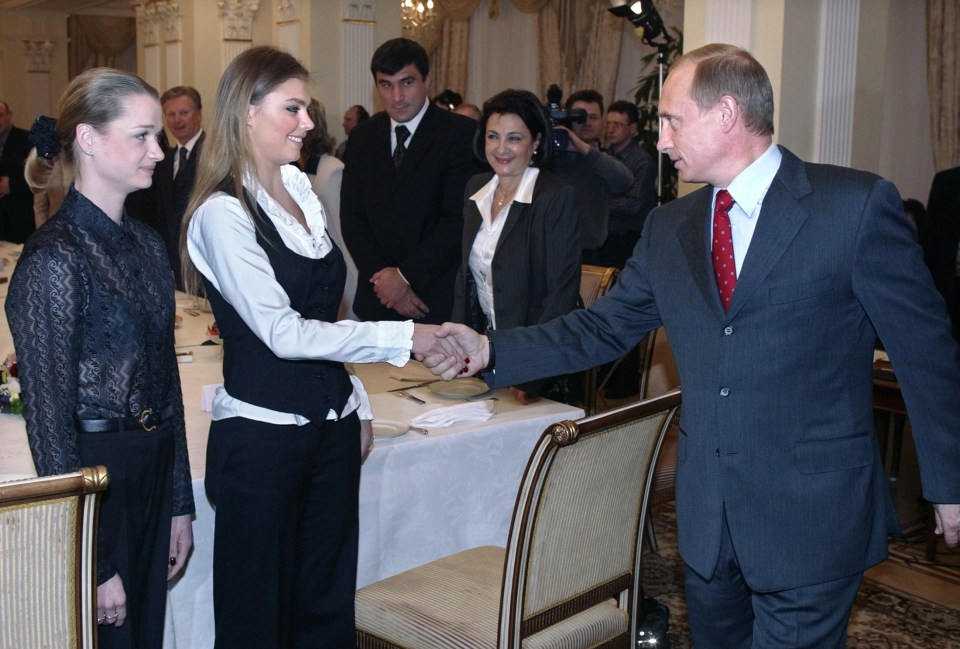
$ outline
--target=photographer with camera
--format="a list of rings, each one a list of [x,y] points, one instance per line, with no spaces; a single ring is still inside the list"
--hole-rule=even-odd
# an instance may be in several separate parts
[[[604,101],[596,90],[582,90],[571,94],[566,101],[564,109],[559,108],[560,90],[553,85],[548,95],[548,110],[553,128],[554,142],[558,148],[552,160],[552,170],[575,188],[577,208],[580,218],[582,262],[592,264],[599,263],[598,250],[607,238],[609,198],[625,191],[633,184],[633,174],[625,165],[614,157],[600,151],[599,142],[603,126]]]

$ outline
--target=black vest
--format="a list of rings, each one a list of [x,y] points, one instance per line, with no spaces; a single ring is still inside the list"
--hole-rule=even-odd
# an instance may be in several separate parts
[[[223,374],[226,391],[233,397],[250,404],[276,411],[301,415],[316,423],[326,420],[331,409],[340,414],[354,389],[342,363],[322,360],[289,360],[278,358],[251,330],[234,309],[205,277],[204,283],[224,346]],[[290,299],[291,307],[305,318],[330,322],[335,321],[342,296],[346,272],[344,258],[339,248],[331,240],[332,250],[320,260],[303,257],[286,247],[270,218],[245,194],[244,200],[255,216],[257,242],[266,252],[277,280]],[[233,196],[232,187],[225,184],[220,189]],[[248,290],[256,291],[258,287],[252,286]]]

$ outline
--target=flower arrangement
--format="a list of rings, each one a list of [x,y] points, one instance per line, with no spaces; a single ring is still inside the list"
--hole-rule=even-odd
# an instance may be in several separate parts
[[[18,366],[14,355],[9,355],[0,366],[0,413],[15,414],[22,414],[24,409],[22,400],[20,394],[20,385],[17,378],[18,374]]]

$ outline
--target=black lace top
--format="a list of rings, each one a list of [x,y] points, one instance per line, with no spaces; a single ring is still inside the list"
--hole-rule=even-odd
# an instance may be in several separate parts
[[[174,407],[175,445],[173,515],[193,513],[194,505],[183,416],[183,403],[173,341],[175,306],[173,279],[164,245],[150,227],[126,216],[119,225],[72,187],[57,214],[27,240],[12,279],[5,305],[17,356],[29,443],[37,473],[42,476],[78,470],[80,463],[74,418],[91,419],[136,416],[145,408]]]

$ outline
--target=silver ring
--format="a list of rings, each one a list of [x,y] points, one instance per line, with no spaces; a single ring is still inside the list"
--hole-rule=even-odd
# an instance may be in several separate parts
[[[112,615],[105,615],[105,620],[109,620],[113,619],[113,620],[117,619],[118,615],[116,613]]]

